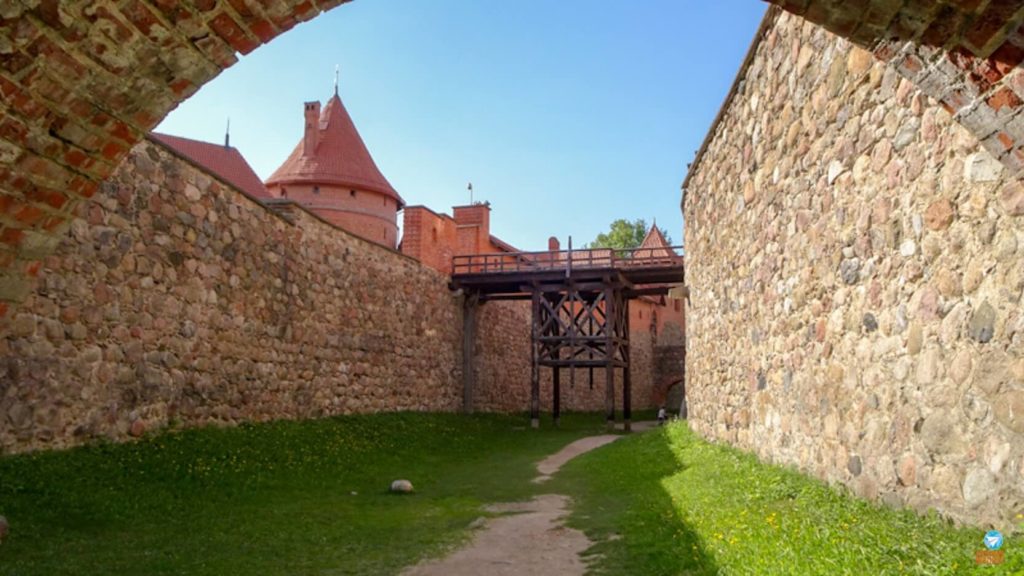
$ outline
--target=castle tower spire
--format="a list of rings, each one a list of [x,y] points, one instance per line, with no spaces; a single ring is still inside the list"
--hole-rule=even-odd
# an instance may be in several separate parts
[[[397,246],[397,211],[404,207],[404,201],[379,170],[338,94],[338,69],[336,69],[335,92],[322,109],[319,101],[304,103],[305,132],[287,160],[267,179],[266,186],[273,197],[288,197],[337,226],[370,240],[393,248]]]

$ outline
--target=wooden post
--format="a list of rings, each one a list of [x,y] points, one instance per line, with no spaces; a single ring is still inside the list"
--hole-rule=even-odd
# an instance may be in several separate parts
[[[474,357],[475,334],[477,322],[476,318],[480,295],[473,293],[466,295],[464,302],[463,335],[462,347],[463,351],[463,412],[472,413],[474,409],[473,402],[473,397],[476,384],[476,373]]]
[[[629,314],[629,306],[628,301],[624,297],[623,301],[625,326],[620,327],[625,341],[622,350],[622,354],[625,364],[623,368],[623,406],[624,432],[631,432],[631,348],[629,340],[629,328],[628,324]]]
[[[627,364],[623,368],[623,407],[624,429],[625,432],[631,432],[631,368],[627,360]]]
[[[616,312],[614,300],[614,290],[610,287],[605,287],[606,345],[606,389],[605,394],[606,424],[609,429],[615,429],[615,393],[614,389],[615,373],[614,358],[615,354]]]
[[[557,364],[552,367],[552,411],[554,426],[558,429],[560,422],[560,397],[561,393],[560,378],[560,368]],[[561,346],[558,346],[553,353],[553,359],[557,362],[561,359],[562,353]],[[559,314],[563,311],[560,308],[555,311]],[[570,347],[570,354],[572,349]]]
[[[553,409],[553,418],[555,426],[558,427],[560,422],[560,368],[557,366],[552,367],[553,391],[552,403]]]
[[[530,409],[531,425],[534,429],[539,428],[540,394],[540,372],[539,365],[538,350],[540,334],[540,293],[538,289],[534,289],[532,296],[532,328],[531,361],[532,368],[531,373],[531,394]]]
[[[594,336],[595,334],[594,323],[596,311],[595,311],[588,315],[588,336]],[[588,367],[588,376],[589,380],[588,382],[589,390],[593,390],[594,378],[594,368],[592,365]],[[592,348],[588,350],[588,359],[593,360],[594,356]],[[596,302],[592,305],[596,307]]]

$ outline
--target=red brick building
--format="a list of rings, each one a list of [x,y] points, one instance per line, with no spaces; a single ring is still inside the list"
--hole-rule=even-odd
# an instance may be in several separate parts
[[[490,203],[477,203],[470,205],[453,207],[453,216],[439,214],[424,206],[409,206],[404,211],[403,236],[400,251],[445,274],[452,274],[452,257],[456,255],[515,253],[519,250],[490,234]]]
[[[321,112],[320,102],[307,102],[304,106],[304,136],[287,159],[267,180],[266,187],[272,197],[292,199],[329,222],[364,238],[392,248],[396,247],[398,238],[397,212],[403,208],[404,201],[379,170],[336,91]]]

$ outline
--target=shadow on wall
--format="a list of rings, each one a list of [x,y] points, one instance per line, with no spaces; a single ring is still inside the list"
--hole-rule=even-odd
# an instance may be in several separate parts
[[[685,335],[683,327],[674,322],[666,322],[662,328],[662,332],[658,334],[657,344],[658,346],[667,345],[685,345]]]

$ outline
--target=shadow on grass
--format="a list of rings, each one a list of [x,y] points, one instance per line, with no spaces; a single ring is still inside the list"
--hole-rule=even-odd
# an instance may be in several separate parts
[[[313,574],[393,574],[423,558],[441,554],[463,540],[486,502],[523,500],[534,493],[535,462],[579,437],[601,432],[603,423],[598,415],[566,415],[561,429],[528,430],[528,420],[521,416],[395,413],[341,417],[297,422],[282,421],[234,428],[204,428],[152,435],[134,443],[92,445],[69,450],[0,457],[0,513],[10,521],[11,533],[0,548],[0,575],[47,576],[97,574],[156,575]],[[385,491],[396,478],[410,479],[417,490],[412,496],[397,497]]]
[[[706,553],[699,535],[688,527],[679,515],[670,495],[663,485],[664,480],[681,472],[684,468],[671,449],[664,427],[641,434],[631,436],[569,462],[558,474],[549,488],[553,491],[572,495],[574,499],[573,512],[567,524],[585,532],[595,543],[586,553],[592,571],[597,574],[694,575],[715,575],[720,571],[713,558]]]

